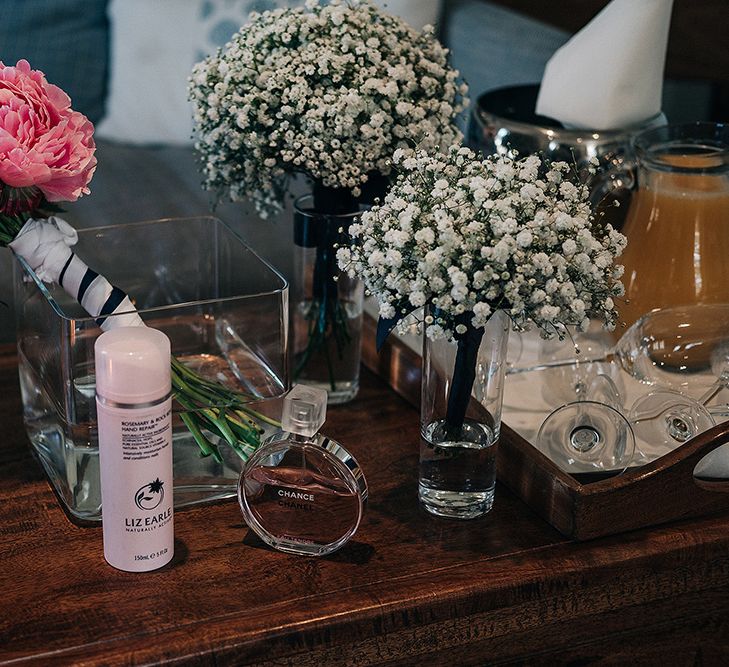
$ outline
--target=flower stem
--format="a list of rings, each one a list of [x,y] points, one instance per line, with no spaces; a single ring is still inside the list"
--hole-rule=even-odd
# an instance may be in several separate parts
[[[339,228],[347,223],[347,215],[357,210],[357,201],[348,189],[326,187],[319,183],[315,183],[313,191],[314,208],[310,215],[306,213],[296,220],[297,227],[295,237],[302,246],[316,249],[313,271],[311,301],[305,316],[308,323],[306,348],[298,357],[294,372],[294,379],[298,379],[306,370],[315,354],[319,354],[326,366],[327,378],[332,392],[336,391],[336,372],[332,355],[336,353],[338,359],[343,359],[346,347],[352,340],[345,308],[340,300],[337,279],[339,271],[336,259],[336,244],[345,232]],[[336,351],[331,347],[336,344]]]
[[[211,433],[224,441],[245,461],[258,446],[263,429],[257,422],[261,421],[278,427],[280,423],[244,406],[245,402],[253,400],[252,396],[239,392],[207,379],[189,369],[176,358],[171,357],[172,380],[175,391],[175,398],[184,410],[181,414],[181,418],[190,431],[201,450],[203,456],[212,455],[217,461],[222,462],[218,448],[205,436],[204,431]]]

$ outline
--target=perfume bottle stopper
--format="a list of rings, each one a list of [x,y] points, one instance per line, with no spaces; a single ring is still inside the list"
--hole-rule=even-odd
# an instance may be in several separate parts
[[[323,390],[303,385],[296,385],[284,399],[281,424],[284,431],[310,437],[316,434],[324,423],[326,418],[327,393]]]

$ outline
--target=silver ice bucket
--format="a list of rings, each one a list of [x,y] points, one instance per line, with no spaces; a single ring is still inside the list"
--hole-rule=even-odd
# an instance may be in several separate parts
[[[467,134],[467,142],[470,147],[486,155],[497,154],[513,156],[540,153],[550,161],[564,161],[574,164],[581,178],[590,188],[592,204],[615,226],[620,227],[626,214],[631,193],[635,180],[636,159],[631,145],[632,137],[643,130],[667,124],[662,112],[638,125],[617,130],[604,130],[566,129],[556,120],[535,114],[539,84],[529,84],[491,90],[481,95],[472,109]],[[594,156],[599,160],[596,174],[588,172],[589,162]],[[622,206],[614,207],[617,200]]]

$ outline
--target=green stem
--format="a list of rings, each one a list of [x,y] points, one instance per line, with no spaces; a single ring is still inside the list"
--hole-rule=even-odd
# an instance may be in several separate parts
[[[255,426],[255,421],[262,422],[278,428],[281,426],[280,421],[276,420],[248,407],[238,407],[235,412],[248,416],[248,422]]]
[[[218,448],[202,432],[206,430],[225,441],[242,460],[247,460],[250,455],[260,445],[260,436],[264,431],[259,422],[263,421],[275,426],[281,426],[278,422],[246,407],[242,404],[248,396],[217,383],[212,382],[200,376],[173,357],[171,361],[173,386],[175,387],[175,398],[185,411],[181,414],[181,418],[190,431],[204,456],[211,455],[221,462]]]
[[[191,413],[181,413],[180,416],[183,422],[190,432],[201,451],[202,456],[212,456],[218,463],[222,463],[222,458],[218,450],[217,446],[209,441],[202,432]]]
[[[334,377],[334,370],[331,359],[330,354],[330,347],[327,340],[325,335],[323,342],[324,353],[327,365],[328,374],[330,381],[331,391],[334,392],[336,391],[336,385]],[[336,334],[335,339],[336,341]],[[340,356],[341,359],[341,353]]]

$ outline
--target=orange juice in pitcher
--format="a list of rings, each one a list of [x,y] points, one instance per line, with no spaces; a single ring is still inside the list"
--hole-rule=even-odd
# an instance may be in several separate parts
[[[628,239],[628,245],[620,261],[625,267],[623,282],[626,289],[625,302],[619,304],[621,319],[628,326],[652,309],[706,303],[729,303],[729,129],[722,124],[696,123],[684,125],[671,125],[646,132],[637,137],[635,143],[639,162],[638,189],[633,195],[623,231]],[[726,322],[706,322],[707,327],[728,327]],[[693,362],[699,367],[706,361],[698,352]]]

